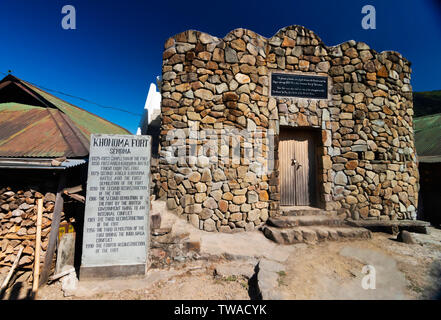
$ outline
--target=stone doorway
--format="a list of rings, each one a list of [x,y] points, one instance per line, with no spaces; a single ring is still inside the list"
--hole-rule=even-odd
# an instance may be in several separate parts
[[[278,151],[279,155],[280,202],[280,205],[284,207],[303,206],[316,206],[319,199],[317,189],[317,156],[318,132],[312,129],[280,128],[279,143]]]

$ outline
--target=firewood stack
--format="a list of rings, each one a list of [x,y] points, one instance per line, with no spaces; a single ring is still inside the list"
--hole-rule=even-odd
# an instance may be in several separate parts
[[[54,193],[49,193],[43,194],[35,190],[13,190],[9,188],[0,188],[0,277],[7,273],[14,261],[21,246],[24,247],[17,269],[17,281],[28,282],[32,282],[32,274],[34,258],[36,230],[37,208],[36,199],[44,198],[44,204],[42,221],[40,267],[41,270],[49,240],[49,236],[56,197]],[[63,212],[61,221],[65,220]]]

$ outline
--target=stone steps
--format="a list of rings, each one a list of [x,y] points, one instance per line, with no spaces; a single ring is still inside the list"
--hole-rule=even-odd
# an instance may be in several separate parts
[[[347,240],[358,239],[370,239],[371,235],[370,231],[364,228],[341,226],[330,226],[322,225],[320,226],[299,226],[287,228],[282,228],[271,226],[264,226],[262,230],[265,236],[269,239],[281,244],[292,244],[305,242],[308,243],[315,243],[328,240],[335,241],[349,239]]]
[[[370,231],[362,227],[351,225],[344,220],[337,217],[336,212],[327,212],[321,209],[308,206],[297,207],[281,207],[281,211],[282,215],[269,218],[266,225],[261,229],[266,237],[280,244],[291,244],[304,242],[309,243],[313,243],[330,240],[335,241],[347,239],[368,239],[372,237]]]
[[[329,215],[323,210],[318,208],[308,207],[282,207],[281,210],[281,215],[284,216],[308,216],[325,215]]]
[[[370,231],[362,227],[348,224],[345,220],[338,218],[336,215],[317,208],[309,207],[283,207],[281,216],[268,218],[267,224],[262,230],[266,237],[280,244],[291,244],[304,242],[309,243],[313,243],[330,240],[335,241],[347,239],[368,239],[372,237]]]
[[[269,218],[267,223],[271,226],[282,228],[286,228],[302,226],[346,226],[345,221],[336,217],[332,216],[324,215],[300,215],[298,216],[282,216]]]

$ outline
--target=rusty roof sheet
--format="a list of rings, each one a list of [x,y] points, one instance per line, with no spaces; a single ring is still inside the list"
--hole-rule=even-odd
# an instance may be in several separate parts
[[[56,106],[61,111],[68,116],[89,141],[91,133],[114,134],[130,134],[129,131],[113,123],[87,111],[71,104],[44,91],[26,82],[27,86],[31,88],[45,99]]]
[[[9,158],[11,157],[3,158],[0,157],[0,168],[17,169],[41,169],[60,170],[64,170],[70,168],[76,167],[87,163],[87,159],[67,159],[57,164],[53,164],[53,158]]]
[[[67,157],[71,158],[88,156],[89,151],[90,133],[125,134],[130,134],[127,130],[80,108],[66,102],[24,81],[10,75],[0,81],[0,107],[0,157]],[[10,100],[21,100],[21,96],[26,96],[26,101],[32,101],[33,105],[14,102],[4,102]],[[17,99],[17,91],[12,96],[11,91],[5,90],[8,86],[14,86],[14,90],[18,90],[20,99]]]

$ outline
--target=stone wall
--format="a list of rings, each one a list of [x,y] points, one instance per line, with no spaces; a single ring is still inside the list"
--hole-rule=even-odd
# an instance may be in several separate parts
[[[167,39],[163,53],[162,112],[160,153],[159,196],[167,199],[168,207],[197,227],[209,231],[230,232],[240,230],[251,230],[265,223],[268,217],[279,214],[280,193],[277,149],[279,128],[283,126],[313,128],[319,132],[322,139],[318,152],[319,207],[328,211],[337,212],[341,217],[387,219],[415,218],[418,188],[418,175],[412,125],[413,106],[410,79],[410,63],[395,51],[378,53],[362,42],[350,41],[328,48],[312,31],[300,26],[288,26],[268,39],[249,30],[239,29],[233,30],[222,39],[193,30],[183,32]],[[282,98],[270,96],[271,73],[276,71],[292,73],[328,76],[328,99]],[[235,154],[239,160],[232,161]]]

